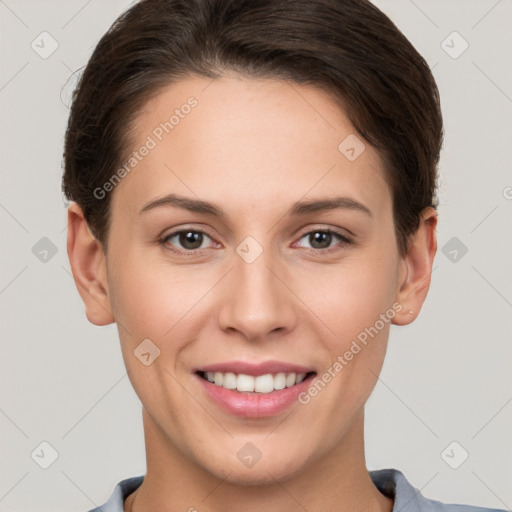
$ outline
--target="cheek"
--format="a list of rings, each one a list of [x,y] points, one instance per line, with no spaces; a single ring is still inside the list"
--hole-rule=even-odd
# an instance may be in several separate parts
[[[119,332],[122,354],[133,388],[145,407],[156,417],[160,414],[159,409],[162,402],[175,404],[186,399],[181,386],[176,380],[176,365],[180,360],[180,354],[183,349],[196,335],[190,329],[190,319],[194,317],[194,307],[207,290],[205,285],[201,286],[197,277],[190,283],[191,273],[177,267],[173,268],[161,260],[152,262],[148,257],[141,257],[135,249],[131,254],[125,253],[120,257],[121,265],[112,265],[112,273],[110,279],[113,308]]]
[[[328,279],[321,281],[317,275],[315,292],[308,296],[312,309],[329,329],[328,333],[323,339],[322,373],[318,376],[326,385],[320,384],[303,398],[305,402],[315,400],[314,409],[322,402],[330,405],[315,411],[319,418],[323,416],[325,421],[337,425],[338,421],[363,405],[375,384],[385,356],[390,325],[400,305],[393,307],[396,294],[397,278],[397,260],[392,250],[377,257],[371,253],[359,253],[355,259],[347,258],[346,264],[329,273]],[[321,394],[323,398],[317,401],[314,397]]]
[[[161,257],[151,259],[141,253],[134,251],[133,255],[123,255],[122,264],[117,267],[113,273],[113,283],[112,288],[114,313],[116,320],[124,324],[133,337],[152,338],[163,341],[180,321],[193,315],[194,309],[202,298],[212,286],[210,277],[200,270],[191,271],[190,267],[171,265]]]
[[[397,281],[397,261],[388,254],[381,257],[376,257],[370,253],[354,253],[354,257],[349,257],[342,264],[333,266],[328,271],[324,268],[303,276],[303,283],[299,292],[312,311],[318,316],[329,329],[331,349],[343,349],[343,344],[355,337],[367,327],[374,325],[380,314],[385,313],[392,305],[396,295]]]
[[[133,250],[131,254],[122,254],[122,265],[113,266],[111,281],[114,314],[117,322],[123,358],[133,386],[140,399],[150,409],[158,409],[158,402],[166,394],[165,402],[175,403],[186,399],[180,386],[171,376],[183,375],[182,370],[188,367],[188,351],[210,320],[211,290],[216,281],[213,269],[205,267],[201,269],[191,265],[172,265],[162,256],[151,257]],[[152,355],[152,349],[159,356],[146,367],[138,356],[149,351]]]

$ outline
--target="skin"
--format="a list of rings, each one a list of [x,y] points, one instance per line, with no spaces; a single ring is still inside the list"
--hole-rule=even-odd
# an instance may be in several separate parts
[[[281,415],[251,420],[224,412],[208,397],[191,372],[198,366],[233,360],[258,362],[272,359],[314,367],[319,375],[348,350],[355,337],[395,303],[403,306],[391,322],[402,326],[415,320],[427,295],[436,248],[436,211],[427,207],[405,257],[399,255],[393,221],[392,198],[378,152],[368,144],[356,161],[350,161],[337,149],[341,141],[357,131],[325,91],[279,80],[260,80],[227,74],[213,81],[193,76],[171,85],[147,103],[134,124],[133,149],[139,148],[151,132],[192,95],[199,103],[113,190],[107,255],[91,234],[78,204],[69,205],[68,253],[76,285],[85,304],[87,317],[95,326],[117,322],[124,361],[133,386],[142,403],[148,471],[142,486],[125,501],[125,512],[196,510],[200,512],[237,510],[295,512],[302,507],[309,511],[392,511],[393,500],[381,494],[373,484],[366,469],[364,450],[364,405],[374,387],[385,356],[390,322],[306,405],[295,403]],[[171,193],[208,201],[224,211],[225,219],[166,205],[140,214],[147,202]],[[300,216],[285,215],[294,202],[336,197],[345,196],[366,205],[372,214],[346,208],[319,211]],[[176,236],[159,245],[158,239],[185,228],[206,232],[200,249],[191,256]],[[146,367],[134,355],[134,349],[146,338],[160,348],[160,356]],[[248,235],[254,238],[264,250],[256,260],[248,264],[235,250]],[[263,454],[252,468],[241,463],[236,453],[249,441]],[[318,246],[309,234],[330,228],[352,238],[353,244],[344,244],[335,236]]]

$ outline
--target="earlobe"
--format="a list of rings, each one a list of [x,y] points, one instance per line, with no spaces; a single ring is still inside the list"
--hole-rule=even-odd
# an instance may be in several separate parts
[[[73,276],[79,293],[84,303],[88,320],[92,323],[99,326],[111,324],[115,321],[112,311],[108,291],[108,286],[106,268],[106,258],[102,246],[91,233],[79,204],[71,203],[68,209],[68,223],[67,250]]]
[[[410,238],[408,251],[402,260],[403,271],[400,277],[396,300],[403,307],[393,320],[393,324],[406,325],[410,323],[417,317],[426,298],[430,285],[433,262],[437,249],[437,213],[434,208],[428,207],[423,211],[418,229]]]

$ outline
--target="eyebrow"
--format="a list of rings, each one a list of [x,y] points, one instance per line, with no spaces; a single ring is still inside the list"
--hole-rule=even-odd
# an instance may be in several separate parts
[[[320,211],[338,209],[347,209],[362,212],[372,217],[373,215],[370,209],[363,204],[349,197],[341,196],[342,197],[326,198],[326,199],[297,202],[287,211],[285,215],[290,216],[300,216]],[[226,214],[218,207],[211,203],[201,200],[189,198],[175,194],[169,194],[163,197],[150,201],[140,210],[139,214],[164,206],[169,207],[177,207],[185,209],[192,212],[214,216],[222,219],[226,219]]]

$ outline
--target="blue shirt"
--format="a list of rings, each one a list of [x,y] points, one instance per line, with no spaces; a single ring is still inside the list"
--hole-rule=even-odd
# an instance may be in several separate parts
[[[507,512],[503,509],[495,509],[453,504],[445,504],[439,501],[428,499],[423,496],[420,491],[413,487],[398,469],[383,469],[368,472],[374,484],[382,494],[394,499],[393,512]],[[94,509],[88,512],[123,512],[123,506],[125,498],[137,489],[142,483],[144,476],[138,476],[123,480],[118,483],[108,501],[100,507]]]

